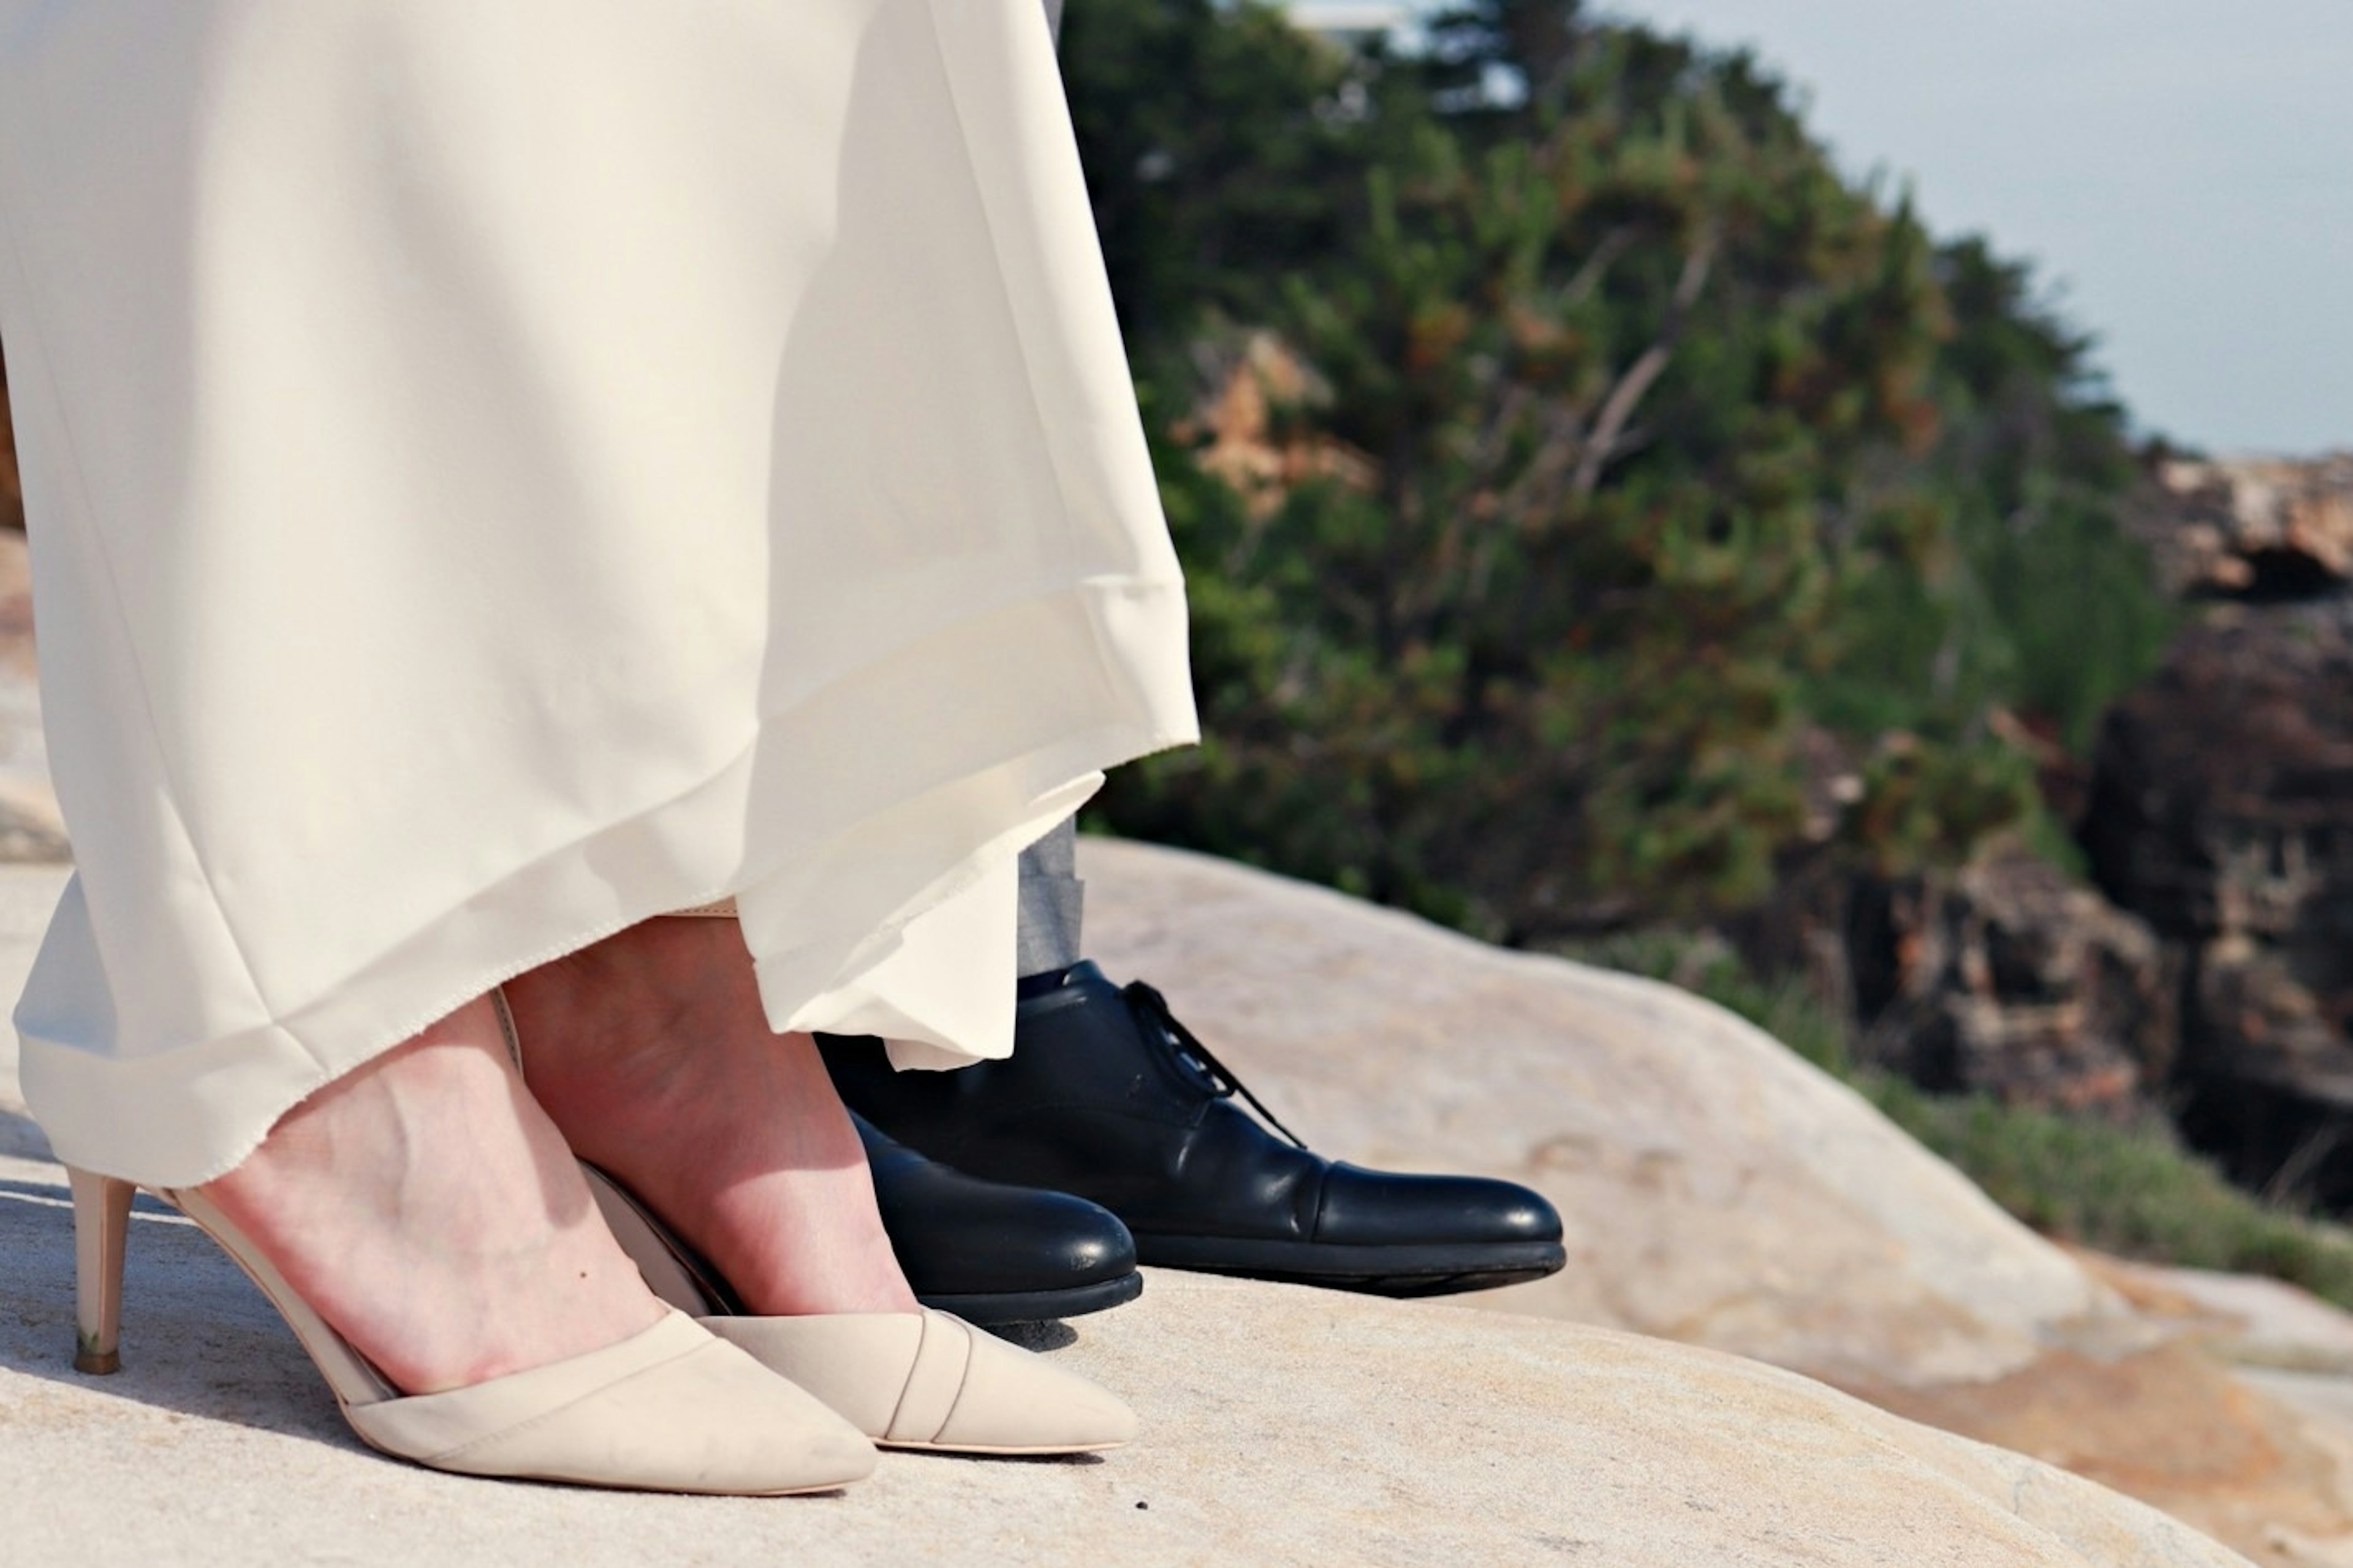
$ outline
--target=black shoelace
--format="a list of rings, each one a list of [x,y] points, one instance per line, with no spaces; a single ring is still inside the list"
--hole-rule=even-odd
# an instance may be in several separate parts
[[[1303,1151],[1308,1149],[1305,1142],[1291,1131],[1174,1015],[1162,994],[1146,983],[1136,981],[1123,986],[1122,994],[1138,1017],[1156,1028],[1160,1038],[1208,1085],[1215,1098],[1230,1099],[1238,1095],[1275,1131]]]

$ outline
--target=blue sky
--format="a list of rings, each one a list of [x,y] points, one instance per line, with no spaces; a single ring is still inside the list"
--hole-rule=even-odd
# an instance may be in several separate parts
[[[1967,6],[1894,0],[1598,0],[1594,8],[1723,45],[1747,44],[1804,93],[1810,122],[1848,169],[1910,179],[1921,210],[1939,234],[1983,230],[2004,253],[2033,258],[2072,322],[2099,338],[2098,358],[2143,428],[2217,450],[2312,451],[2353,446],[2353,0],[2252,0],[2244,8],[2177,0],[1978,0]]]

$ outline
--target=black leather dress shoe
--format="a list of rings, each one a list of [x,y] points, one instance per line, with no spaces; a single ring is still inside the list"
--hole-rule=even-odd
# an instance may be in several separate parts
[[[1290,1135],[1143,983],[1115,987],[1092,963],[1081,963],[1058,987],[1020,1003],[1013,1058],[947,1072],[892,1073],[870,1044],[822,1040],[837,1085],[851,1108],[893,1136],[956,1169],[997,1182],[1076,1194],[1103,1205],[1128,1224],[1144,1263],[1399,1296],[1444,1294],[1539,1279],[1564,1267],[1560,1217],[1540,1195],[1511,1183],[1478,1177],[1385,1173],[1321,1158]],[[1234,1102],[1238,1094],[1265,1116],[1271,1131]]]
[[[1060,1192],[1036,1191],[973,1178],[893,1141],[852,1114],[868,1154],[882,1222],[911,1287],[921,1302],[983,1326],[1075,1317],[1134,1300],[1143,1289],[1134,1240],[1118,1217],[1094,1203]]]

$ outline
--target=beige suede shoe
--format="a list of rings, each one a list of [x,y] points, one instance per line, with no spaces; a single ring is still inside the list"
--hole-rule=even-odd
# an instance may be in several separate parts
[[[744,1313],[733,1289],[655,1214],[608,1174],[584,1161],[580,1166],[609,1228],[658,1298],[815,1395],[877,1444],[896,1448],[976,1455],[1029,1456],[1091,1452],[1122,1446],[1135,1436],[1136,1418],[1124,1404],[1092,1382],[941,1311],[769,1316]],[[491,996],[515,1068],[523,1070],[523,1045],[502,992]],[[675,914],[732,919],[733,900]]]
[[[702,1326],[816,1395],[881,1447],[977,1455],[1046,1455],[1096,1451],[1124,1445],[1136,1435],[1134,1414],[1113,1394],[1078,1374],[941,1311],[764,1316],[741,1312],[730,1288],[654,1215],[607,1173],[584,1163],[583,1169],[610,1229],[659,1300],[695,1315]]]
[[[353,1428],[370,1447],[431,1468],[474,1475],[685,1493],[776,1495],[834,1489],[871,1474],[876,1457],[868,1439],[823,1404],[674,1310],[639,1334],[601,1350],[453,1391],[406,1396],[320,1317],[225,1215],[196,1191],[159,1192],[222,1246],[280,1312],[324,1377]],[[79,1370],[98,1374],[117,1371],[122,1269],[133,1184],[69,1169],[77,1241]]]

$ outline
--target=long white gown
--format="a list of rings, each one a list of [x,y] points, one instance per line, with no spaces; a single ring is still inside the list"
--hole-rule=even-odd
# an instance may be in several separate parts
[[[1013,855],[1124,758],[1194,738],[1182,606],[1039,0],[0,0],[0,317],[23,448],[50,752],[79,865],[18,1010],[26,1095],[62,1159],[145,1182],[185,1185],[228,1169],[305,1093],[508,976],[651,915],[734,892],[774,1026],[884,1032],[942,1062],[1003,1052],[1009,1038]]]

